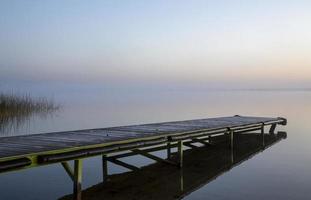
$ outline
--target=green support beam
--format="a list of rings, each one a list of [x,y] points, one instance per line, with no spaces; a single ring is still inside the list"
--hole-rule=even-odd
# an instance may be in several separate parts
[[[230,151],[231,155],[231,164],[234,164],[234,151],[233,147]]]
[[[261,130],[262,146],[264,150],[265,145],[265,141],[264,130],[264,125],[263,123]],[[274,133],[274,130],[273,131]]]
[[[160,162],[161,162],[168,164],[175,165],[177,164],[171,161],[167,160],[166,160],[151,154],[143,150],[137,149],[133,150],[132,151],[134,152],[141,155],[153,160]]]
[[[193,142],[191,141],[187,142],[184,142],[183,145],[191,148],[199,148],[191,143]]]
[[[272,124],[269,131],[270,134],[274,134],[275,132],[275,131],[277,124]]]
[[[206,139],[193,138],[192,140],[193,142],[197,142],[202,144],[206,146],[210,146],[211,144],[206,141],[204,140]]]
[[[184,182],[183,169],[181,169],[179,173],[180,173],[180,191],[183,192],[184,190]]]
[[[170,159],[171,157],[171,142],[168,142],[167,145],[167,159]]]
[[[115,158],[107,157],[106,159],[111,162],[117,165],[119,165],[128,169],[135,171],[135,170],[139,170],[139,168],[135,166],[131,165],[116,159]]]
[[[74,200],[81,200],[82,198],[82,159],[77,159],[79,160],[74,160],[74,179],[73,190],[73,194]]]
[[[178,151],[179,163],[179,167],[182,168],[183,166],[183,141],[178,141]]]
[[[68,162],[61,162],[61,163],[67,174],[68,174],[72,181],[74,181],[74,173],[70,166]]]
[[[159,146],[155,147],[147,148],[140,149],[143,150],[146,152],[153,152],[167,149],[167,144]],[[109,156],[109,158],[119,159],[120,158],[132,156],[134,156],[138,154],[134,152],[126,152],[128,153],[116,154],[118,155]],[[177,147],[177,145],[178,144],[170,142],[170,147],[171,149]],[[172,156],[172,151],[171,154]]]
[[[229,134],[230,132],[230,147],[232,151],[234,147],[234,131],[232,130],[230,130]]]
[[[102,155],[102,172],[103,182],[107,181],[108,177],[108,166],[107,157],[106,155]]]

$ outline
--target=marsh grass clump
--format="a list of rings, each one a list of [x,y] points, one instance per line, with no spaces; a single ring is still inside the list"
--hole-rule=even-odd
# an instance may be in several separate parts
[[[25,113],[35,112],[39,113],[40,112],[48,112],[59,108],[59,106],[45,98],[37,98],[35,99],[30,97],[30,95],[24,95],[4,94],[0,94],[0,115],[8,116],[13,115],[17,115]]]
[[[6,94],[2,93],[0,96],[0,131],[4,131],[5,126],[11,128],[16,127],[24,122],[28,119],[35,114],[45,115],[50,113],[60,108],[60,106],[55,104],[54,102],[45,98],[33,98],[29,95]]]

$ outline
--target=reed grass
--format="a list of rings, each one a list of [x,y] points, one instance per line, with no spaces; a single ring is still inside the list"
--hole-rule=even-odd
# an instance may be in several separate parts
[[[59,105],[57,105],[52,101],[45,98],[31,98],[30,95],[24,95],[4,94],[0,94],[0,114],[3,115],[18,115],[22,113],[37,112],[46,112],[60,108],[59,107]]]
[[[13,94],[15,93],[8,94],[4,93],[0,93],[0,131],[3,132],[9,129],[16,128],[32,116],[36,114],[46,115],[47,114],[59,109],[60,105],[55,104],[53,101],[46,98],[32,98],[29,94],[23,95]]]

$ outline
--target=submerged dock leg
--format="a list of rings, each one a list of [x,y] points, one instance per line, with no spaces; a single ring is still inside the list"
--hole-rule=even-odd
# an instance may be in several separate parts
[[[276,124],[272,124],[269,131],[269,134],[274,134],[276,128]]]
[[[182,168],[183,166],[183,141],[178,141],[178,149],[179,163],[179,167]]]
[[[231,163],[233,166],[234,160],[234,131],[232,130],[229,131],[230,137],[230,145],[231,159]]]
[[[230,132],[230,147],[232,151],[234,147],[234,131],[230,130],[229,134]]]
[[[171,157],[171,144],[169,141],[167,144],[167,159],[170,159]]]
[[[184,190],[184,182],[183,169],[181,169],[180,172],[180,191],[183,192]]]
[[[73,194],[74,200],[81,200],[82,198],[82,159],[78,159],[80,160],[74,160],[74,177]]]
[[[265,143],[264,130],[264,125],[262,125],[261,130],[262,142],[262,146],[264,149]],[[271,128],[272,128],[272,127],[271,126]],[[274,129],[275,129],[275,128],[274,127]],[[274,130],[273,131],[274,133]]]
[[[102,157],[102,170],[103,182],[106,182],[108,178],[108,166],[107,157],[108,156],[104,155]]]
[[[233,166],[234,162],[234,151],[232,147],[230,151],[231,155],[231,163]]]

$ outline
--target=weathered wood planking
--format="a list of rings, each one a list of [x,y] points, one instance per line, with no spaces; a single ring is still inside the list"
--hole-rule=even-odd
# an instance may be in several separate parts
[[[64,150],[76,147],[87,147],[91,145],[118,143],[131,142],[136,139],[137,140],[141,139],[168,136],[176,134],[185,134],[200,131],[205,131],[217,129],[231,128],[247,126],[264,123],[269,124],[286,123],[286,119],[280,118],[254,117],[235,116],[231,117],[226,117],[202,119],[180,121],[157,123],[116,127],[97,129],[82,130],[72,131],[47,133],[23,136],[5,137],[0,138],[0,160],[6,158],[47,152],[57,150]]]

